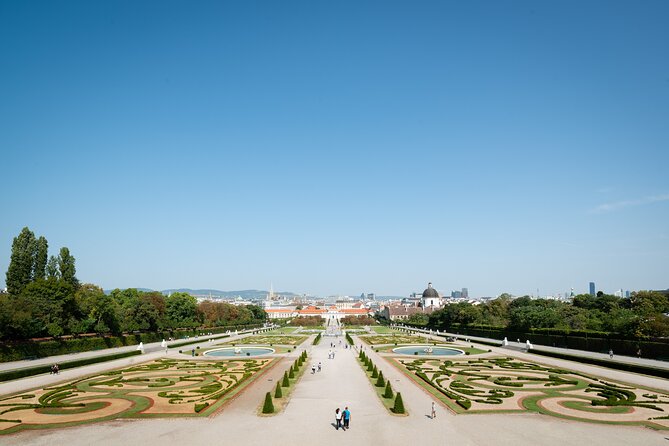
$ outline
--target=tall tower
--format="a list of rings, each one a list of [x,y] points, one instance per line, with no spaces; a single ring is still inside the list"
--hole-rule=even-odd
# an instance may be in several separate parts
[[[596,295],[596,290],[595,283],[593,282],[589,282],[589,292],[592,297],[595,297]]]

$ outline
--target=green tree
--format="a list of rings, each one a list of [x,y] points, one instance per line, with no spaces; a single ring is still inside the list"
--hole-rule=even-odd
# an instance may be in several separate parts
[[[253,319],[257,321],[265,321],[267,316],[267,315],[263,308],[257,305],[246,305],[245,307],[251,312],[252,316]]]
[[[403,414],[405,413],[405,409],[403,403],[402,396],[401,398],[401,393],[398,392],[395,397],[394,406],[392,410],[395,413],[399,414]]]
[[[46,279],[46,268],[48,260],[48,243],[45,237],[41,236],[36,241],[35,259],[34,264],[33,280]]]
[[[275,391],[274,398],[282,398],[282,391],[281,386],[279,382],[278,381],[276,387]]]
[[[284,387],[289,387],[290,384],[287,372],[284,372],[283,379],[281,385]]]
[[[265,398],[262,411],[263,414],[269,414],[274,412],[274,408],[272,400],[271,393],[267,391]]]
[[[58,260],[58,264],[60,276],[60,279],[64,281],[70,285],[76,290],[79,286],[79,282],[76,276],[75,258],[71,255],[69,250],[66,246],[60,249]]]
[[[59,279],[60,277],[59,269],[58,264],[58,258],[55,256],[50,256],[47,263],[46,268],[46,277],[50,279]]]
[[[387,380],[386,383],[385,391],[383,397],[387,399],[390,399],[394,397],[393,392],[390,384],[390,380]]]
[[[385,385],[385,380],[382,371],[379,371],[378,380],[377,378],[376,386],[379,387],[384,387]]]
[[[166,313],[167,319],[171,327],[177,328],[186,327],[191,327],[197,325],[198,318],[197,305],[197,300],[192,296],[187,293],[175,292],[166,298]]]
[[[28,227],[24,227],[17,237],[13,238],[10,261],[6,276],[6,283],[9,294],[15,295],[19,295],[23,290],[33,279],[34,262],[36,249],[36,242],[34,233]]]

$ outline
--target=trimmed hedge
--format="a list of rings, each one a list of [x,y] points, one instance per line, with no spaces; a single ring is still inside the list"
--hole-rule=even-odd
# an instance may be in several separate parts
[[[320,341],[322,336],[321,337],[321,333],[319,333],[315,338],[313,342],[313,345],[318,345]]]
[[[405,413],[405,409],[403,403],[402,396],[401,398],[401,393],[398,392],[395,399],[394,406],[392,409],[393,413],[399,414],[403,414]]]
[[[534,354],[558,358],[596,365],[619,370],[637,373],[659,377],[667,379],[669,376],[669,370],[645,365],[620,362],[611,360],[573,355],[557,352],[538,350],[534,348],[528,351]]]
[[[264,403],[262,411],[263,414],[269,414],[274,413],[274,408],[272,398],[270,392],[267,392],[266,394]]]
[[[141,351],[134,350],[134,351],[119,353],[88,358],[60,363],[58,364],[60,370],[68,369],[97,363],[110,361],[136,355],[140,355]],[[43,365],[0,372],[0,382],[12,380],[51,372],[51,364],[47,365]]]
[[[119,347],[135,345],[141,342],[145,343],[159,342],[170,337],[194,336],[204,332],[220,333],[230,330],[235,330],[259,328],[261,324],[252,324],[245,326],[239,326],[208,328],[204,328],[197,330],[180,330],[156,332],[128,334],[117,336],[87,336],[55,339],[42,341],[30,341],[4,342],[0,343],[0,362],[6,362],[38,358],[105,349]]]

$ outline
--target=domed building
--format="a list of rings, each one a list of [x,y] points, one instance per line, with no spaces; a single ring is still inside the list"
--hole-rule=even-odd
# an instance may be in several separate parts
[[[421,303],[423,308],[431,308],[429,307],[436,308],[441,307],[442,301],[440,296],[437,290],[432,287],[432,283],[430,282],[427,288],[423,291],[422,296]]]

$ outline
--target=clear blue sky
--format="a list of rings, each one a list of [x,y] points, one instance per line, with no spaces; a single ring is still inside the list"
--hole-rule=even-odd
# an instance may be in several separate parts
[[[0,269],[3,282],[13,239],[25,225],[49,240],[51,254],[66,245],[76,257],[78,278],[105,287],[267,289],[272,281],[275,289],[324,295],[370,293],[402,295],[423,289],[430,280],[441,293],[467,286],[474,296],[529,293],[586,292],[589,280],[604,291],[669,288],[669,1],[523,1],[319,2],[0,1]]]

